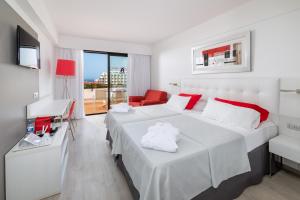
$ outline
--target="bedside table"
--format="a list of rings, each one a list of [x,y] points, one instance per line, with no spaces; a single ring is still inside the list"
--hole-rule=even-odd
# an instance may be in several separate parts
[[[269,141],[270,163],[270,176],[272,176],[272,172],[273,156],[274,154],[278,156],[280,156],[280,162],[282,167],[282,158],[285,158],[297,163],[300,163],[300,135],[292,134],[282,134],[274,138]]]

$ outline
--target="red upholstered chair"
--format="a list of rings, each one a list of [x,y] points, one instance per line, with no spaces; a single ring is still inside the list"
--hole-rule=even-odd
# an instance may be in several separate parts
[[[151,105],[158,104],[162,104],[167,102],[167,93],[163,91],[155,90],[147,90],[145,96],[129,96],[129,105],[133,106],[133,107]]]

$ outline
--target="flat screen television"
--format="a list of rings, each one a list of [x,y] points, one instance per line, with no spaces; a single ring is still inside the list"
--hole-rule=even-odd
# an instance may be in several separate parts
[[[17,26],[17,65],[23,66],[29,68],[40,69],[40,44],[38,40],[36,39],[22,28],[19,26]]]

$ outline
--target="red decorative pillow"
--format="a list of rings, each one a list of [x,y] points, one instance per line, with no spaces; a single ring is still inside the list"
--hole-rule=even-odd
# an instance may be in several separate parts
[[[267,120],[269,115],[269,111],[255,104],[248,103],[235,101],[228,100],[219,98],[215,98],[216,101],[218,101],[229,104],[236,106],[248,108],[253,109],[260,113],[260,123]]]
[[[195,105],[200,99],[202,95],[196,94],[190,94],[180,93],[179,96],[187,97],[191,97],[188,103],[185,108],[185,109],[189,110],[193,109],[193,108]]]

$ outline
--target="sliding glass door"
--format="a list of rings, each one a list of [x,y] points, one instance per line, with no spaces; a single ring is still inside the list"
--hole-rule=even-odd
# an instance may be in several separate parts
[[[109,108],[111,104],[115,104],[125,102],[127,102],[127,93],[126,89],[127,81],[127,64],[128,66],[127,54],[111,53],[107,52],[89,51],[84,51],[84,104],[86,116],[87,115],[105,113]]]
[[[121,54],[111,54],[109,55],[110,73],[110,105],[125,102],[127,102],[127,70],[128,60],[127,55]]]

